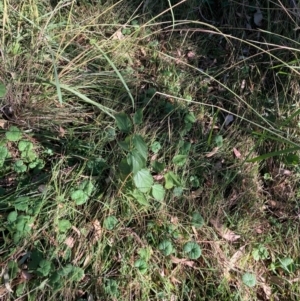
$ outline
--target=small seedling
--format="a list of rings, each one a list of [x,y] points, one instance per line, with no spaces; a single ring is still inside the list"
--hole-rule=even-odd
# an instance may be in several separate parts
[[[185,244],[183,248],[184,253],[189,257],[187,258],[193,259],[197,259],[201,256],[202,252],[200,246],[195,242],[189,242]]]

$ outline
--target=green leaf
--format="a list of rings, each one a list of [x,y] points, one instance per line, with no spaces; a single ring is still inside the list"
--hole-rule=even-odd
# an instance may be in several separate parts
[[[93,181],[88,180],[84,180],[79,186],[79,189],[84,191],[86,195],[91,196],[92,193],[95,187],[94,186],[92,182]]]
[[[76,205],[81,205],[85,203],[87,202],[85,201],[87,201],[89,197],[88,196],[83,190],[79,189],[80,190],[76,190],[71,193],[71,198],[74,202],[75,200]]]
[[[71,222],[70,221],[66,219],[61,219],[63,220],[59,220],[58,223],[58,228],[60,232],[64,232],[63,233],[68,231],[72,226]]]
[[[167,172],[164,176],[165,180],[165,188],[167,189],[171,189],[175,186],[180,186],[180,183],[176,175],[171,171]]]
[[[142,136],[135,134],[132,139],[133,144],[138,152],[139,152],[142,157],[146,160],[148,155],[148,149],[146,144]]]
[[[218,147],[222,147],[223,145],[223,137],[221,135],[217,135],[215,138],[215,142],[217,146]]]
[[[127,163],[127,159],[125,158],[123,158],[119,164],[119,170],[122,174],[126,176],[130,174],[132,170],[132,166]]]
[[[256,276],[253,274],[249,273],[245,273],[242,277],[242,280],[245,285],[249,287],[254,287],[256,284]]]
[[[9,213],[7,217],[7,221],[11,223],[15,222],[17,219],[18,213],[15,211],[13,211]]]
[[[129,141],[123,140],[125,141],[118,141],[118,144],[123,150],[128,151],[130,150],[130,145]]]
[[[5,159],[8,155],[8,149],[4,146],[0,146],[0,160],[5,160]]]
[[[146,163],[146,161],[144,157],[140,154],[138,150],[134,150],[128,154],[127,157],[127,161],[129,165],[131,165],[132,168],[132,172],[135,174],[143,168],[145,167]]]
[[[293,260],[292,258],[288,257],[286,258],[279,259],[280,264],[282,268],[288,272],[290,272],[290,265],[292,265],[294,261]]]
[[[132,192],[131,196],[132,195],[137,202],[141,205],[146,206],[150,206],[150,205],[147,199],[146,200],[146,196],[140,191],[136,189]]]
[[[37,270],[37,271],[40,275],[45,277],[46,276],[50,273],[51,269],[51,262],[47,260],[41,260],[39,264],[39,266]]]
[[[156,154],[157,153],[158,153],[161,148],[162,148],[160,143],[157,141],[156,141],[151,144],[151,148],[152,152]]]
[[[200,213],[196,212],[195,211],[192,215],[192,225],[196,228],[201,228],[204,224],[204,220]]]
[[[15,162],[13,167],[16,172],[19,173],[25,172],[27,170],[27,166],[25,165],[24,164],[23,160],[19,160]]]
[[[127,133],[131,132],[132,128],[132,124],[131,120],[127,114],[123,112],[119,113],[118,113],[115,115],[116,123],[117,126],[121,132]]]
[[[150,190],[153,184],[153,178],[148,169],[143,169],[139,171],[134,175],[133,179],[136,186],[141,192],[146,193]]]
[[[152,187],[152,196],[158,201],[162,201],[164,198],[165,194],[165,190],[163,186],[159,184],[154,184]]]
[[[138,110],[136,111],[133,118],[134,124],[138,125],[142,124],[143,116],[143,111],[140,107],[140,109],[136,109]]]
[[[185,244],[183,248],[184,253],[186,253],[190,259],[198,259],[201,255],[202,252],[200,246],[195,242],[189,242]]]
[[[25,196],[26,197],[21,197],[17,198],[14,204],[15,209],[18,210],[23,211],[27,211],[28,209],[30,198]]]
[[[152,160],[151,165],[155,172],[159,173],[163,171],[165,168],[165,163],[161,163],[157,161],[153,161]]]
[[[139,259],[135,261],[134,266],[134,267],[138,269],[141,274],[147,273],[146,272],[148,268],[147,262],[146,261],[142,259]]]
[[[0,82],[0,98],[4,97],[6,93],[6,88],[4,84]]]
[[[142,260],[143,258],[144,260],[147,261],[151,258],[151,247],[144,247],[146,248],[142,248],[138,250],[138,253]]]
[[[7,265],[9,273],[9,276],[11,280],[15,279],[19,271],[19,267],[17,262],[15,261],[9,261]]]
[[[19,151],[24,152],[22,151],[29,150],[33,149],[33,143],[29,141],[24,140],[20,140],[22,141],[19,141],[18,146]]]
[[[186,114],[184,118],[184,122],[187,123],[192,123],[196,122],[197,119],[196,118],[193,112],[190,112]]]
[[[168,240],[165,240],[163,241],[159,244],[158,249],[166,256],[170,255],[173,251],[173,247],[172,242]]]
[[[179,186],[178,186],[173,189],[173,193],[175,197],[179,197],[182,196],[183,192],[183,188]]]
[[[13,142],[17,141],[21,138],[22,134],[18,127],[14,126],[11,126],[7,132],[5,133],[6,137],[8,140]]]
[[[103,227],[109,230],[113,230],[118,223],[118,221],[116,217],[114,216],[107,216],[109,217],[105,218],[103,226],[105,226]]]
[[[69,277],[70,277],[71,281],[78,282],[83,279],[84,275],[84,270],[82,268],[78,267],[73,266],[72,270]]]
[[[184,166],[184,163],[185,165],[187,159],[187,155],[176,155],[172,160],[173,163],[178,166]]]

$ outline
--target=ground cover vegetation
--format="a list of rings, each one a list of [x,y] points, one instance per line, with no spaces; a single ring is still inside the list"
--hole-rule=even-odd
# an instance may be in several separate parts
[[[1,102],[0,137],[0,255],[1,271],[0,300],[281,300],[300,300],[299,183],[299,126],[299,24],[300,12],[296,1],[218,1],[214,0],[114,1],[2,0],[0,4],[1,28],[0,98]]]

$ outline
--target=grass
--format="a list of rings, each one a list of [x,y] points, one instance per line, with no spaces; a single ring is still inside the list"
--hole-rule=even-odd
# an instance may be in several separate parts
[[[0,68],[1,119],[0,170],[0,259],[1,267],[0,296],[5,300],[299,300],[299,131],[298,8],[292,7],[289,1],[269,1],[256,4],[243,2],[195,1],[131,1],[26,1],[22,3],[4,0],[0,5],[1,25],[1,54],[3,62]],[[262,16],[262,25],[255,24]]]

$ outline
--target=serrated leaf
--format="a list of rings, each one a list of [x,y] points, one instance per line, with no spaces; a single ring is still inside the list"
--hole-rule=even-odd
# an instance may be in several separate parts
[[[143,116],[143,110],[141,109],[137,109],[137,110],[134,115],[133,120],[136,125],[138,125],[142,124]]]
[[[84,275],[84,270],[82,268],[78,267],[73,267],[73,268],[69,277],[70,277],[71,281],[80,282],[78,281],[82,280],[85,274]]]
[[[0,83],[0,98],[4,97],[6,93],[6,88],[4,84],[2,83]]]
[[[178,180],[177,176],[171,171],[167,172],[164,176],[165,180],[165,188],[167,189],[171,189],[175,186],[180,186],[180,182]]]
[[[135,174],[133,178],[135,186],[141,191],[141,192],[146,193],[150,190],[153,184],[153,178],[148,169],[142,169]]]
[[[85,201],[87,201],[89,197],[88,196],[83,190],[79,189],[80,190],[76,190],[71,193],[71,198],[74,202],[75,200],[76,205],[81,205],[85,203],[87,202]]]
[[[175,165],[180,166],[180,167],[185,165],[187,159],[187,155],[176,155],[172,160],[172,161]]]
[[[20,140],[22,141],[19,141],[18,146],[19,151],[24,152],[22,151],[29,150],[33,149],[33,143],[29,141],[24,140]]]
[[[132,124],[131,120],[127,114],[123,112],[122,112],[115,115],[116,123],[117,126],[121,132],[127,133],[131,132],[132,128]]]
[[[144,157],[140,154],[138,150],[134,150],[128,154],[127,157],[127,162],[132,168],[132,172],[135,174],[143,168],[145,167],[146,163],[146,161]]]
[[[118,144],[123,150],[128,151],[130,150],[130,145],[128,141],[124,140],[125,141],[119,141],[117,142]]]
[[[116,217],[114,216],[109,216],[106,218],[105,219],[103,224],[104,228],[105,228],[109,230],[113,230],[118,223],[118,221]]]
[[[19,160],[15,162],[13,167],[16,172],[19,173],[25,172],[27,170],[27,166],[25,165],[24,164],[23,160]]]
[[[165,168],[165,163],[162,163],[157,161],[153,161],[152,160],[151,165],[155,172],[159,173],[163,171]]]
[[[85,180],[79,185],[79,189],[84,191],[86,195],[90,196],[92,193],[95,187],[94,187],[93,183],[89,180]]]
[[[60,232],[64,232],[63,233],[68,231],[72,226],[71,222],[70,221],[66,219],[61,219],[63,220],[59,220],[58,223],[58,228]]]
[[[136,149],[145,160],[147,159],[148,153],[148,149],[146,144],[142,136],[135,134],[132,139],[133,144]]]
[[[4,160],[8,155],[8,149],[4,146],[0,146],[0,160]]]
[[[165,190],[163,186],[159,184],[154,184],[152,187],[152,196],[158,201],[162,201],[164,198],[165,194]]]
[[[39,272],[39,274],[43,276],[47,276],[50,273],[51,269],[51,262],[47,260],[41,260],[39,264],[39,269],[38,267],[37,272]]]
[[[202,252],[200,246],[195,242],[189,242],[185,244],[183,248],[184,253],[186,253],[190,259],[198,259],[201,255]]]
[[[196,228],[201,228],[204,224],[204,220],[200,213],[196,212],[195,211],[192,215],[192,225]]]
[[[157,153],[158,153],[161,148],[162,148],[160,143],[157,141],[156,141],[152,143],[151,146],[151,151],[156,154]]]
[[[144,274],[147,270],[148,266],[146,261],[142,259],[137,259],[139,260],[136,260],[134,264],[135,268],[137,268],[141,274]]]
[[[249,273],[245,273],[242,277],[242,280],[245,285],[249,287],[254,287],[256,284],[256,276],[253,274]]]
[[[140,204],[144,206],[150,206],[150,205],[145,195],[140,191],[136,189],[132,192],[132,195],[136,201]]]
[[[165,240],[163,241],[159,244],[158,249],[166,256],[170,255],[173,251],[173,247],[172,242],[168,240]]]
[[[11,126],[7,132],[5,133],[6,137],[8,140],[13,142],[17,141],[21,138],[22,134],[18,127],[14,126]]]

